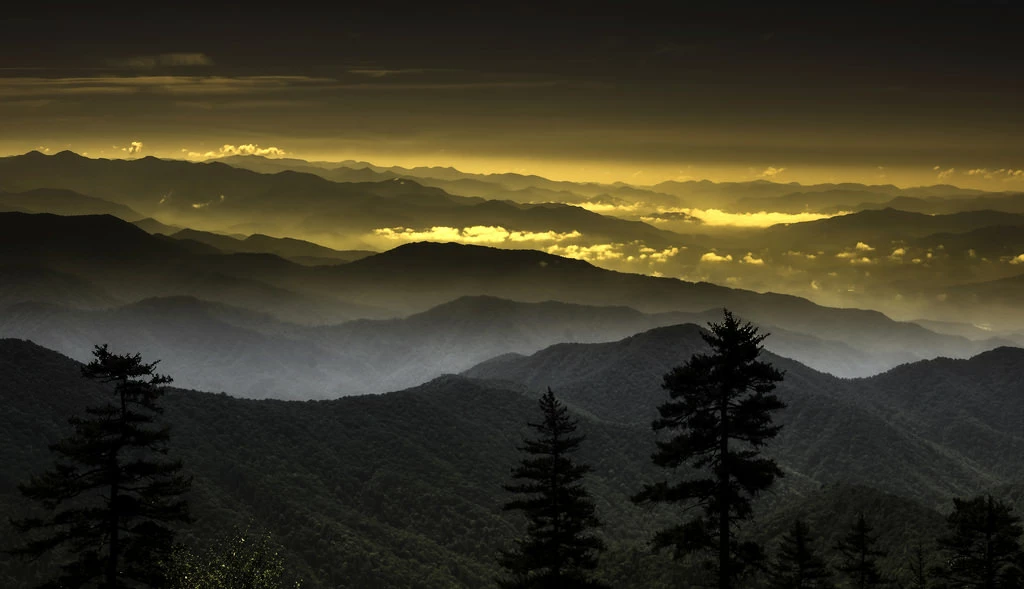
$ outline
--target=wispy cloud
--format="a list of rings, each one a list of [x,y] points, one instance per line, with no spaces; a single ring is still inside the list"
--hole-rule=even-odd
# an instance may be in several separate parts
[[[354,67],[347,70],[349,74],[364,76],[374,78],[381,78],[408,75],[417,75],[431,73],[451,72],[455,70],[440,68],[385,68],[363,67]]]
[[[165,53],[161,54],[108,59],[107,65],[114,68],[137,69],[152,69],[158,67],[187,67],[210,66],[214,64],[213,59],[202,53],[182,53]]]
[[[966,172],[968,176],[981,176],[987,179],[1024,179],[1024,169],[1003,168],[997,169],[978,168],[971,169]]]
[[[955,173],[955,168],[942,169],[941,166],[937,165],[933,167],[933,171],[937,172],[937,179],[941,180],[945,180],[951,176]]]
[[[773,179],[783,173],[787,169],[784,167],[767,166],[759,175],[766,178]]]
[[[229,95],[266,92],[273,92],[303,88],[321,88],[335,83],[334,79],[303,76],[251,76],[235,77],[213,76],[151,76],[108,76],[52,78],[32,77],[0,78],[0,96],[8,97],[97,95],[136,94],[142,93],[180,95]]]
[[[1024,264],[1024,254],[1020,254],[1009,261],[1010,264],[1014,264],[1015,265],[1020,264]]]

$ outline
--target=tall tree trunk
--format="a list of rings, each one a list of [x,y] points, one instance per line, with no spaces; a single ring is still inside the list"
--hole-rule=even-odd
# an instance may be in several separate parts
[[[721,428],[720,433],[720,453],[721,467],[719,475],[719,554],[719,589],[730,589],[730,560],[729,515],[730,506],[729,495],[728,445],[729,431],[727,418],[728,402],[728,392],[723,392],[722,403],[720,409]]]
[[[119,544],[119,519],[117,509],[117,504],[119,500],[119,482],[117,478],[116,467],[116,458],[113,458],[114,480],[111,485],[110,492],[110,501],[108,525],[109,543],[109,552],[106,570],[106,578],[105,585],[107,589],[117,589],[118,565],[120,545]]]

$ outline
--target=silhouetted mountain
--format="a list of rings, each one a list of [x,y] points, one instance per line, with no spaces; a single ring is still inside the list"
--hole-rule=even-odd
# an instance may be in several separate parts
[[[278,238],[257,234],[240,239],[225,235],[189,229],[183,229],[171,235],[174,239],[195,241],[212,246],[225,253],[270,253],[298,263],[306,264],[314,260],[324,264],[348,262],[371,255],[377,252],[362,250],[339,251],[306,241],[289,238]]]
[[[11,211],[41,213],[49,213],[61,215],[112,215],[128,221],[140,220],[141,215],[127,206],[67,190],[47,188],[39,188],[19,193],[0,192],[0,211]]]
[[[133,225],[110,216],[84,216],[66,217],[44,214],[0,213],[0,265],[43,268],[78,277],[110,293],[120,301],[128,302],[156,296],[187,295],[271,313],[283,319],[311,323],[337,322],[356,317],[379,316],[380,312],[367,305],[353,305],[330,295],[330,280],[320,280],[313,270],[269,254],[223,254],[206,244],[149,234]]]
[[[149,217],[132,222],[133,224],[151,234],[160,234],[169,236],[182,230],[182,228],[165,224]]]
[[[1000,225],[1024,226],[1024,216],[997,211],[971,211],[946,215],[929,215],[889,209],[865,211],[811,222],[771,226],[756,238],[762,242],[782,250],[791,249],[810,251],[823,247],[854,246],[858,241],[874,245],[887,246],[893,242],[940,233],[960,233]]]
[[[176,224],[196,229],[309,237],[323,243],[348,243],[350,248],[367,249],[361,240],[373,236],[376,229],[404,227],[422,230],[437,226],[455,227],[500,226],[512,231],[580,233],[593,243],[643,241],[657,248],[677,239],[676,235],[642,223],[603,216],[572,206],[528,206],[455,196],[402,177],[380,182],[334,182],[314,174],[286,170],[273,174],[262,174],[217,162],[199,163],[165,160],[149,157],[133,160],[87,159],[68,151],[50,157],[35,153],[0,159],[0,188],[7,190],[54,188],[73,190],[127,205],[140,212]]]

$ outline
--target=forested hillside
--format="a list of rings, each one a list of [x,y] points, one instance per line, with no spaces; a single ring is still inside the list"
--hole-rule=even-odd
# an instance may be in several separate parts
[[[306,587],[489,587],[498,571],[494,555],[522,531],[523,522],[499,509],[507,497],[502,490],[540,393],[535,386],[447,376],[407,391],[326,401],[295,402],[242,400],[219,394],[174,390],[165,399],[167,420],[172,424],[172,447],[195,479],[190,499],[196,520],[178,539],[200,547],[233,526],[270,531],[283,548],[289,573],[302,578]],[[840,381],[779,357],[768,357],[788,372],[780,394],[791,406],[782,417],[786,433],[768,452],[779,459],[787,476],[758,503],[758,518],[750,533],[771,543],[787,529],[796,513],[809,519],[822,537],[838,537],[861,510],[879,514],[876,524],[891,554],[885,563],[896,572],[911,542],[931,540],[953,493],[975,493],[1001,484],[1000,494],[1011,495],[1021,474],[995,459],[1000,452],[966,465],[930,443],[911,447],[911,458],[896,460],[915,436],[894,428],[866,391],[871,381]],[[663,476],[649,461],[654,438],[643,415],[660,402],[655,375],[699,347],[696,326],[655,331],[611,345],[648,383],[623,377],[588,395],[579,383],[600,381],[616,370],[610,356],[587,355],[594,367],[567,356],[549,365],[551,386],[564,394],[587,436],[580,458],[595,468],[587,480],[605,525],[600,533],[610,545],[598,573],[615,587],[659,587],[686,570],[665,554],[650,555],[646,541],[674,512],[636,507],[628,500],[641,483]],[[0,442],[0,505],[4,514],[20,513],[27,507],[14,485],[49,462],[46,445],[67,434],[65,420],[101,393],[80,377],[76,362],[22,340],[0,341],[0,425],[7,434]],[[996,383],[1016,350],[1002,350],[962,363],[934,362],[952,378],[987,369]],[[10,581],[25,570],[6,559],[0,578]],[[660,356],[642,345],[646,337],[666,350]],[[1009,394],[1005,412],[1019,406],[1021,395]],[[857,481],[903,496],[847,485]],[[1011,425],[1004,435],[1019,440],[1021,436]],[[571,351],[574,346],[556,346],[555,351]],[[595,369],[603,362],[611,372]],[[899,371],[878,379],[897,378]]]

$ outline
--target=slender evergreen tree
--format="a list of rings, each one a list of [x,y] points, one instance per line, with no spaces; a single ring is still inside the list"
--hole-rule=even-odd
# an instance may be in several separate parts
[[[647,485],[632,499],[638,503],[666,502],[684,504],[686,508],[699,507],[703,513],[688,521],[658,532],[654,539],[655,547],[674,547],[676,556],[701,551],[715,551],[719,588],[728,589],[746,567],[762,558],[762,548],[752,541],[740,542],[736,537],[737,524],[751,517],[751,500],[783,474],[774,461],[760,455],[765,443],[777,435],[782,426],[772,424],[772,413],[786,406],[772,391],[783,378],[783,373],[758,358],[763,349],[761,342],[767,337],[749,323],[742,323],[725,309],[723,323],[709,323],[710,331],[701,334],[711,349],[710,353],[694,354],[689,361],[666,374],[663,385],[672,399],[658,408],[661,417],[652,424],[655,431],[666,430],[674,434],[670,439],[658,441],[652,461],[663,468],[691,467],[706,475],[702,478],[689,475],[674,484],[666,481]]]
[[[945,565],[934,568],[934,576],[946,586],[953,588],[990,589],[1019,589],[1022,585],[1022,549],[1020,543],[1022,532],[1020,518],[1012,513],[1012,507],[989,496],[980,496],[970,500],[954,499],[954,510],[947,518],[947,535],[938,539],[938,546],[945,556]]]
[[[501,587],[521,589],[531,588],[550,589],[599,588],[604,586],[591,578],[591,573],[596,567],[598,554],[605,548],[601,539],[593,535],[592,530],[600,524],[595,514],[595,506],[581,482],[584,475],[591,470],[589,466],[575,462],[570,455],[578,449],[585,436],[576,434],[577,421],[569,416],[568,411],[549,388],[538,402],[542,417],[541,422],[527,424],[539,434],[536,440],[527,440],[518,448],[526,455],[511,473],[515,483],[503,486],[506,490],[520,496],[504,505],[504,510],[522,510],[528,518],[527,537],[518,541],[515,550],[502,553],[498,561],[510,573],[510,578],[499,581]]]
[[[156,403],[171,378],[154,372],[156,363],[144,363],[139,354],[114,355],[105,345],[95,347],[93,361],[81,369],[84,377],[103,383],[113,396],[107,403],[87,408],[84,415],[70,418],[75,433],[49,447],[58,456],[54,468],[19,486],[23,495],[37,502],[50,513],[48,517],[11,520],[15,528],[27,536],[26,543],[12,553],[35,558],[56,549],[75,558],[61,566],[59,576],[42,587],[59,588],[99,587],[106,589],[161,585],[162,562],[170,552],[174,532],[165,525],[190,521],[184,495],[192,481],[181,474],[182,463],[166,459],[169,429],[154,422],[162,410]]]
[[[773,589],[824,589],[833,587],[830,573],[823,559],[814,548],[808,524],[797,518],[788,533],[782,537],[776,558],[770,568],[768,588]]]
[[[900,584],[901,589],[928,589],[930,573],[928,563],[927,553],[923,544],[919,540],[914,547],[908,556],[906,563],[906,568],[909,574],[909,579],[905,582]]]
[[[878,569],[877,560],[886,556],[886,552],[875,547],[878,537],[872,534],[873,529],[867,522],[863,514],[859,514],[857,519],[853,524],[847,535],[837,541],[833,548],[840,556],[841,560],[837,568],[849,581],[852,587],[863,589],[887,585],[889,582]]]

